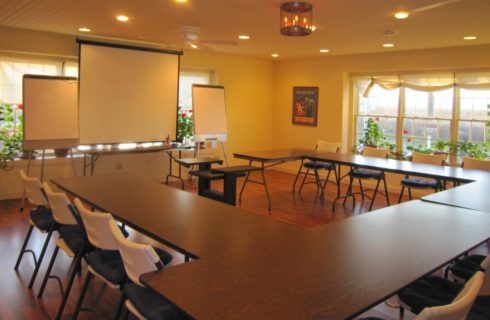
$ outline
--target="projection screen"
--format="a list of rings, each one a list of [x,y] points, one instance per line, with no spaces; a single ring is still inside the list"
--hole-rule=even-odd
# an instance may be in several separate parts
[[[175,139],[176,131],[178,93],[180,52],[101,43],[92,41],[79,40],[80,48],[79,80],[80,144],[94,144],[140,142],[163,141],[169,135],[171,139]]]

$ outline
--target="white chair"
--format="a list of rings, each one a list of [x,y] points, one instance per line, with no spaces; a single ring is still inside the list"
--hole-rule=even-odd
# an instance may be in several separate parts
[[[126,308],[135,316],[139,319],[174,319],[176,315],[176,310],[162,297],[144,286],[140,281],[140,277],[142,274],[158,270],[163,268],[163,264],[159,256],[152,246],[133,242],[125,238],[115,221],[110,221],[110,227],[114,236],[117,241],[127,275],[132,282],[125,285],[123,292],[126,299],[125,304]]]
[[[486,159],[477,159],[469,157],[463,157],[463,160],[462,167],[466,169],[470,169],[486,171],[490,171],[490,160]]]
[[[114,220],[109,213],[94,212],[87,209],[77,197],[74,201],[76,207],[81,217],[90,244],[98,250],[91,252],[85,256],[88,271],[72,318],[76,319],[80,311],[86,293],[90,283],[94,276],[101,280],[111,288],[116,289],[121,289],[126,282],[127,278],[122,259],[120,254],[118,245],[112,234],[109,222]],[[118,307],[118,316],[122,308]]]
[[[350,179],[347,194],[344,198],[343,205],[345,205],[347,198],[352,197],[354,206],[355,206],[355,194],[360,194],[363,201],[365,197],[371,200],[369,211],[371,211],[375,201],[376,196],[379,191],[379,185],[381,181],[383,181],[384,187],[384,194],[386,198],[387,205],[390,205],[385,175],[384,171],[378,170],[374,170],[358,168],[354,166],[350,169],[349,175]],[[362,152],[362,156],[371,157],[381,158],[385,158],[385,159],[389,156],[390,150],[386,149],[375,148],[369,147],[364,147]],[[371,198],[364,193],[371,190],[364,189],[362,184],[362,180],[375,180],[377,181],[372,198]],[[352,192],[352,186],[355,179],[359,181],[360,193],[356,193]],[[333,212],[335,208],[335,201],[333,207]]]
[[[83,241],[83,230],[78,224],[72,212],[73,208],[71,203],[65,193],[61,192],[54,192],[48,183],[44,181],[43,185],[43,189],[48,199],[52,214],[55,221],[60,226],[58,230],[59,236],[55,243],[56,246],[51,258],[37,297],[42,297],[47,281],[51,278],[57,279],[62,288],[61,281],[57,276],[51,276],[51,271],[60,248],[71,258],[74,258],[80,249]],[[79,266],[72,265],[72,267],[77,267]]]
[[[400,315],[403,316],[404,308],[418,314],[416,319],[423,320],[430,320],[444,319],[453,320],[465,319],[481,290],[485,280],[485,274],[481,271],[477,271],[464,286],[442,278],[431,276],[425,278],[413,284],[401,291],[398,295],[400,302]]]
[[[299,189],[298,193],[301,193],[302,189],[305,184],[311,183],[315,183],[317,187],[317,190],[322,190],[321,198],[323,198],[324,189],[329,179],[332,169],[335,176],[335,181],[338,186],[338,182],[339,183],[335,164],[323,161],[311,161],[305,162],[302,160],[301,164],[294,182],[293,185],[293,191],[294,193],[297,181],[301,175],[304,175],[302,182]],[[341,143],[332,143],[319,140],[316,146],[316,150],[319,152],[332,153],[338,153],[341,147]],[[320,170],[327,170],[327,175],[325,181],[322,183],[319,173]],[[307,176],[312,176],[316,179],[311,182],[307,182]],[[306,168],[306,171],[303,171],[303,168]],[[313,170],[313,173],[310,173],[310,170]]]
[[[416,320],[465,320],[479,293],[484,281],[485,276],[483,272],[479,271],[467,282],[461,291],[450,304],[442,306],[426,307],[417,315]]]
[[[42,296],[48,280],[51,278],[57,279],[62,293],[63,297],[57,312],[55,319],[60,319],[69,296],[77,271],[81,272],[81,263],[82,257],[94,249],[88,243],[84,230],[78,218],[77,211],[65,194],[61,192],[54,192],[48,184],[44,182],[44,190],[49,200],[53,207],[53,217],[57,223],[59,236],[56,242],[55,250],[54,251],[39,292],[38,297]],[[56,275],[55,277],[50,274],[60,248],[68,257],[72,258],[71,266],[68,272],[68,279],[64,289],[61,281]]]
[[[412,196],[411,189],[432,189],[436,192],[443,189],[444,187],[441,181],[437,179],[431,179],[411,178],[407,174],[401,182],[402,188],[399,196],[398,203],[400,203],[402,199],[404,192],[405,188],[408,188],[409,199],[412,200]],[[425,154],[417,152],[412,152],[412,162],[417,163],[437,165],[444,165],[448,154]]]
[[[48,201],[44,193],[41,182],[37,178],[29,177],[25,174],[24,170],[20,169],[20,177],[28,200],[35,208],[30,211],[30,226],[13,270],[17,270],[24,254],[27,252],[31,253],[34,259],[35,267],[29,283],[28,287],[32,288],[47,249],[52,234],[58,227],[52,215],[51,211],[48,207]],[[32,249],[26,249],[28,243],[34,227],[35,227],[40,231],[47,234],[44,243],[38,258]]]

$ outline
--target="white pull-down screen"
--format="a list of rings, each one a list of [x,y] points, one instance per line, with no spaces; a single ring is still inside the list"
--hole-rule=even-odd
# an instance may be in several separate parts
[[[80,144],[88,144],[163,141],[166,137],[175,138],[178,94],[179,55],[157,51],[149,51],[120,46],[112,46],[80,41],[80,132]]]

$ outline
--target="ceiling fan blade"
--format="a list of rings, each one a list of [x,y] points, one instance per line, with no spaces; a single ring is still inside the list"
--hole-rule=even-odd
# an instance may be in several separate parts
[[[200,43],[212,45],[226,45],[235,46],[239,44],[237,41],[223,40],[199,40]]]
[[[429,5],[425,6],[411,10],[413,12],[421,12],[437,8],[443,6],[453,3],[463,1],[461,0],[444,0],[446,1],[442,1]]]

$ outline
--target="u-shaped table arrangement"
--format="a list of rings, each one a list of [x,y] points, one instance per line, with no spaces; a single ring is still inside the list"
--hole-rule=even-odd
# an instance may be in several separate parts
[[[294,148],[234,155],[239,158],[261,162],[264,170],[270,164],[303,159],[329,161],[338,164],[441,179],[467,184],[415,200],[310,229],[297,227],[161,184],[155,181],[128,175],[104,175],[54,179],[54,183],[67,192],[82,199],[96,208],[112,213],[116,219],[184,254],[189,262],[144,275],[141,281],[166,298],[184,313],[196,319],[225,319],[236,318],[259,319],[338,319],[353,318],[391,296],[411,283],[436,270],[467,251],[490,239],[490,172],[421,164],[393,160],[363,157],[347,154],[320,153],[306,149]]]

